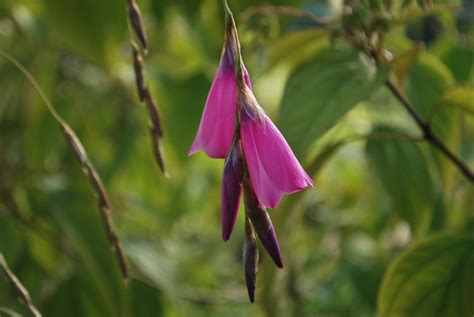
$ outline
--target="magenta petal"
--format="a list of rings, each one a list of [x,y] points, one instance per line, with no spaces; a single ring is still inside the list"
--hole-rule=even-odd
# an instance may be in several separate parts
[[[207,155],[212,158],[226,158],[232,143],[234,133],[236,117],[237,87],[234,68],[227,60],[224,54],[220,66],[217,72],[209,93],[196,137],[188,153],[190,155],[194,154],[200,150],[204,150]]]
[[[225,162],[222,183],[221,211],[222,231],[222,237],[224,241],[227,241],[230,237],[234,227],[240,204],[240,199],[242,190],[241,186],[243,174],[243,160],[239,144],[234,145]]]
[[[241,112],[241,134],[244,153],[248,168],[252,185],[259,200],[262,205],[271,208],[275,208],[279,203],[283,194],[290,194],[301,190],[305,188],[309,185],[314,187],[314,183],[301,166],[288,144],[280,132],[270,119],[263,112],[254,118],[250,117],[244,108]]]

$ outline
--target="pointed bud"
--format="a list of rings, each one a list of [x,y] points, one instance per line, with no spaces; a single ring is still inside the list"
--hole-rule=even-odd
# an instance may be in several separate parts
[[[259,255],[255,236],[255,232],[252,226],[247,217],[246,216],[245,227],[245,233],[246,237],[244,247],[243,258],[245,277],[249,298],[253,304],[255,298],[256,280],[257,276],[258,268]]]
[[[243,181],[244,200],[246,208],[246,213],[259,237],[260,240],[278,268],[283,268],[283,262],[279,245],[275,230],[268,213],[265,208],[259,203],[252,186],[248,175],[245,175]]]
[[[129,0],[128,3],[128,15],[131,26],[140,44],[145,51],[147,50],[147,39],[144,27],[142,22],[142,18],[140,9],[135,0]]]
[[[235,141],[226,159],[224,167],[222,185],[221,213],[222,227],[222,237],[226,242],[230,237],[234,227],[240,204],[241,190],[242,192],[241,186],[243,174],[243,160],[240,141]]]

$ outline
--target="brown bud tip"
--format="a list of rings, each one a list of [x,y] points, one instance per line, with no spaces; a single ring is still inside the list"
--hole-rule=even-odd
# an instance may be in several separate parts
[[[243,257],[245,277],[249,298],[252,303],[254,302],[255,298],[256,281],[258,269],[258,265],[259,255],[254,230],[247,217],[246,219],[245,226],[245,230],[246,238],[245,240]]]
[[[261,242],[264,247],[278,268],[282,268],[284,266],[279,244],[274,227],[268,213],[265,208],[260,205],[252,187],[248,175],[245,175],[243,182],[244,199],[247,215]]]

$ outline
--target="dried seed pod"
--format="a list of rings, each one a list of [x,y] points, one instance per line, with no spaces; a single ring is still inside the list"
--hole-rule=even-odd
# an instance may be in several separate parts
[[[244,199],[247,215],[251,222],[260,240],[268,253],[278,267],[283,269],[283,262],[279,245],[275,230],[268,213],[265,208],[261,206],[254,192],[248,174],[244,175],[243,183]]]
[[[259,254],[255,236],[255,232],[253,227],[248,218],[246,216],[245,227],[245,241],[243,253],[243,261],[244,267],[245,277],[249,298],[253,304],[255,297],[256,281],[258,269]]]
[[[167,172],[162,149],[161,144],[161,137],[157,130],[156,130],[152,127],[151,126],[150,131],[151,135],[152,147],[155,158],[156,161],[159,166],[159,167],[163,174],[167,177],[169,176]]]
[[[137,92],[139,97],[139,99],[142,103],[145,99],[146,95],[146,78],[144,64],[143,59],[140,52],[136,46],[136,45],[132,43],[133,59],[134,68],[136,83]]]
[[[147,50],[147,37],[145,31],[145,29],[142,22],[142,17],[140,9],[135,0],[129,0],[128,3],[128,15],[131,26],[140,44],[145,51]]]
[[[152,127],[157,135],[161,138],[163,137],[163,131],[161,126],[161,122],[160,115],[158,108],[148,88],[145,91],[145,99],[149,116],[151,121]]]
[[[18,278],[10,269],[5,259],[0,252],[0,267],[4,273],[7,279],[23,305],[27,308],[33,317],[40,317],[42,316],[38,309],[33,305],[30,295],[28,291],[21,282]]]
[[[86,174],[97,197],[98,201],[100,215],[107,239],[115,254],[123,277],[127,279],[129,276],[128,268],[125,255],[122,248],[120,240],[113,227],[112,217],[110,212],[111,206],[105,187],[102,180],[94,167],[90,161],[84,148],[78,137],[68,124],[63,121],[59,121],[60,127],[65,137],[73,152],[83,168],[85,174]]]
[[[70,146],[74,154],[79,161],[82,166],[85,167],[88,163],[89,160],[86,152],[84,147],[75,133],[66,122],[60,121],[59,123],[61,130],[63,133],[65,137],[67,142]]]

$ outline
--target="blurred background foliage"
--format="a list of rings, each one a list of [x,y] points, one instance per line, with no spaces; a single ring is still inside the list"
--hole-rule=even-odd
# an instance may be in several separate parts
[[[464,161],[474,167],[474,108],[473,31],[474,3],[470,1],[359,1],[369,5],[348,13],[342,0],[230,0],[239,28],[245,59],[261,104],[278,125],[319,187],[288,197],[272,213],[287,267],[278,271],[264,254],[259,272],[256,304],[248,304],[242,267],[243,219],[240,215],[232,240],[224,244],[220,237],[220,183],[223,161],[209,159],[203,154],[187,157],[219,58],[223,39],[223,13],[221,0],[140,0],[150,45],[146,63],[148,77],[161,108],[165,134],[164,149],[171,176],[164,179],[152,157],[145,109],[139,105],[135,91],[124,0],[1,0],[0,5],[0,48],[14,56],[34,74],[59,112],[80,137],[108,189],[113,206],[113,217],[132,267],[133,278],[124,284],[102,230],[93,193],[54,121],[31,84],[6,60],[0,57],[0,251],[26,286],[43,316],[337,316],[471,316],[474,312],[474,192],[472,184],[438,151],[419,139],[422,133],[382,83],[391,71],[416,109]],[[335,23],[349,29],[372,19],[382,2],[392,9],[382,15],[386,24],[385,47],[395,59],[378,67],[331,32],[325,31],[305,17],[284,17],[257,5],[272,4],[304,10],[320,17],[336,17]],[[0,282],[0,316],[5,308],[27,314],[6,282]]]

